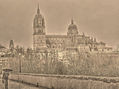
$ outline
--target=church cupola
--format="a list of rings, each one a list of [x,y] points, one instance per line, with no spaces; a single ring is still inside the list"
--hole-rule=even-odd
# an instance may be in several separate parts
[[[71,22],[70,26],[69,24],[67,35],[78,35],[78,29],[76,25],[75,26],[74,22],[72,18]]]
[[[33,24],[34,32],[34,34],[45,34],[45,23],[44,18],[41,14],[40,11],[39,6],[38,4],[37,13],[35,16]]]

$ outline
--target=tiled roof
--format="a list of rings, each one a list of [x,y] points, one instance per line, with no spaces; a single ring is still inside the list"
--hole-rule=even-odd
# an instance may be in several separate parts
[[[66,35],[46,35],[47,38],[66,38],[68,36]]]

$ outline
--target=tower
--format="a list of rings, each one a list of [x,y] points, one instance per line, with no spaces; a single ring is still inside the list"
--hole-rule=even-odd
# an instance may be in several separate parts
[[[40,11],[39,6],[38,4],[37,12],[34,19],[33,24],[33,46],[34,50],[38,50],[46,48],[46,42],[45,33],[46,35],[45,30],[45,23],[44,18],[41,14]]]
[[[10,40],[9,48],[11,52],[12,51],[14,50],[14,44],[13,40]]]
[[[74,22],[72,18],[71,22],[70,26],[69,24],[67,35],[70,36],[74,36],[78,35],[78,29],[76,25],[75,26]]]
[[[76,39],[78,35],[78,28],[77,27],[74,23],[73,19],[72,18],[70,25],[69,24],[67,35],[68,37],[71,41],[71,46],[74,46],[72,47],[76,46],[77,43],[77,39]]]

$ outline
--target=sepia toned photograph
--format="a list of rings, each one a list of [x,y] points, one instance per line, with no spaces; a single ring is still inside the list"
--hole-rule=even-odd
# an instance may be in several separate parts
[[[0,89],[119,89],[119,0],[0,0]]]

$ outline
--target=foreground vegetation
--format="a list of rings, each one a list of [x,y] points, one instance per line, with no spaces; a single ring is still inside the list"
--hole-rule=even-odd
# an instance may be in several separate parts
[[[22,72],[27,73],[33,73],[50,74],[56,74],[77,75],[83,75],[100,76],[110,76],[114,77],[119,76],[119,54],[111,54],[97,53],[93,54],[89,53],[81,53],[77,56],[78,55],[69,55],[62,60],[59,60],[56,56],[56,54],[47,57],[45,56],[41,58],[37,54],[37,56],[33,54],[28,54],[23,57],[21,56],[11,57],[10,62],[11,67],[14,71],[15,72],[19,72],[19,60],[21,60],[21,66]]]

